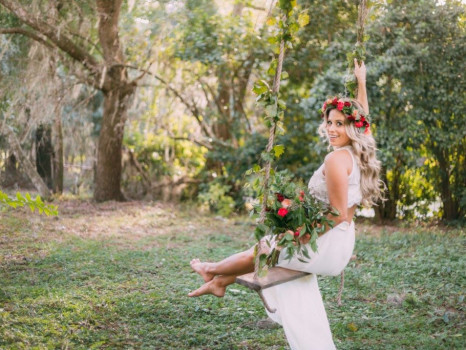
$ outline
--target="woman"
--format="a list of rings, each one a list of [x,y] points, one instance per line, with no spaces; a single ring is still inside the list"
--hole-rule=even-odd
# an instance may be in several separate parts
[[[358,204],[371,205],[382,197],[379,176],[380,164],[375,155],[376,147],[374,139],[370,133],[368,117],[369,109],[365,84],[366,70],[364,63],[358,64],[356,60],[354,73],[358,82],[358,100],[334,98],[327,100],[322,108],[323,122],[319,128],[319,133],[326,137],[334,151],[327,155],[324,163],[314,174],[309,182],[309,191],[313,196],[337,209],[340,215],[335,217],[329,214],[329,218],[335,222],[335,226],[317,239],[318,250],[316,254],[309,249],[311,257],[310,262],[302,263],[298,259],[286,260],[280,255],[278,266],[313,273],[308,276],[263,290],[263,294],[271,308],[277,308],[276,313],[268,315],[275,321],[283,325],[291,349],[319,349],[335,349],[328,321],[317,282],[316,274],[327,275],[338,275],[349,262],[354,248],[355,232],[353,217]],[[217,263],[202,262],[198,259],[191,260],[191,268],[204,278],[205,284],[187,295],[192,297],[210,294],[223,297],[227,286],[235,282],[236,276],[254,271],[254,247],[248,250],[231,256]],[[309,236],[304,236],[302,242],[306,244],[309,240]]]

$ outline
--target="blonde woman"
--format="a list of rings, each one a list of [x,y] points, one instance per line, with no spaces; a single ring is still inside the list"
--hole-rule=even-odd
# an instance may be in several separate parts
[[[348,263],[352,255],[355,239],[354,214],[358,204],[372,205],[382,196],[379,177],[380,163],[376,158],[376,148],[375,141],[370,132],[368,115],[369,111],[366,89],[366,69],[363,61],[360,66],[355,59],[355,68],[354,73],[358,82],[358,99],[336,98],[327,99],[322,108],[323,121],[318,132],[327,139],[333,151],[327,155],[323,164],[313,175],[309,182],[309,191],[313,196],[337,209],[340,215],[336,216],[328,215],[336,224],[317,240],[318,250],[316,254],[309,249],[311,261],[303,263],[296,259],[286,260],[280,255],[278,266],[313,273],[309,276],[263,290],[263,294],[271,308],[277,309],[276,313],[268,315],[283,326],[287,339],[292,349],[303,350],[315,349],[320,350],[335,349],[328,321],[317,282],[316,274],[325,275],[338,275]],[[254,247],[215,263],[205,262],[193,258],[191,266],[204,280],[205,284],[187,295],[193,297],[210,294],[220,297],[224,296],[226,287],[235,282],[236,276],[254,271]],[[309,236],[303,236],[303,243],[308,244]]]

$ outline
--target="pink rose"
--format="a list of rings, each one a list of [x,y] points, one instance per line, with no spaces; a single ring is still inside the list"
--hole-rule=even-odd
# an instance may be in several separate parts
[[[358,115],[358,110],[354,110],[352,114],[353,117],[357,117]]]
[[[363,127],[364,123],[361,121],[357,121],[354,123],[355,127],[359,128]]]
[[[335,97],[332,102],[332,105],[337,106],[338,102],[338,99]]]
[[[338,102],[337,108],[339,111],[343,110],[344,104],[344,102],[340,102],[342,101]]]
[[[277,214],[282,217],[284,217],[288,214],[288,210],[285,208],[281,208],[279,209]]]
[[[292,202],[290,199],[284,199],[281,203],[283,208],[287,208],[291,206]]]

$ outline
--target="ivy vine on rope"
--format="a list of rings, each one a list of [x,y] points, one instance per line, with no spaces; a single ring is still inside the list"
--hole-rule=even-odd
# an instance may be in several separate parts
[[[280,97],[279,87],[281,80],[288,79],[288,74],[282,70],[284,56],[286,49],[291,49],[298,39],[296,35],[297,31],[309,23],[309,15],[303,11],[300,11],[296,0],[279,0],[278,5],[279,13],[278,17],[270,17],[267,21],[267,25],[275,27],[276,33],[268,40],[276,56],[270,64],[267,74],[274,77],[271,86],[266,79],[260,79],[254,84],[253,91],[257,96],[256,102],[265,110],[265,122],[269,130],[269,137],[266,150],[260,154],[264,167],[257,164],[247,171],[245,175],[254,175],[253,180],[249,184],[257,192],[260,204],[253,207],[253,214],[260,212],[258,223],[255,232],[257,240],[254,278],[261,277],[267,273],[268,267],[274,266],[278,259],[278,255],[273,247],[271,254],[264,253],[265,249],[264,244],[271,246],[270,242],[264,242],[263,237],[269,235],[275,235],[278,245],[283,244],[287,249],[287,256],[293,253],[301,254],[305,257],[309,257],[306,247],[300,247],[300,239],[305,233],[310,235],[311,248],[315,251],[317,235],[325,232],[325,226],[333,227],[331,222],[325,218],[330,211],[334,216],[339,214],[332,208],[322,208],[319,203],[312,201],[297,184],[289,184],[291,180],[283,177],[272,169],[272,165],[284,152],[284,145],[274,145],[276,133],[283,134],[283,119],[286,103]],[[352,68],[355,57],[360,62],[365,60],[365,49],[364,42],[369,38],[364,35],[364,24],[367,13],[367,0],[359,0],[359,6],[357,28],[357,42],[353,51],[347,54],[348,64],[348,72]],[[351,97],[355,97],[357,82],[353,76],[345,81],[345,96],[348,92]],[[293,205],[295,210],[294,217],[288,220],[281,220]],[[338,296],[338,304],[341,305],[341,296],[344,280],[344,275],[342,271],[341,278],[341,284]],[[270,200],[269,196],[270,188],[281,189],[280,193],[275,192],[275,199]],[[292,229],[280,234],[280,230],[291,225]],[[269,310],[268,306],[261,294],[260,290],[257,290]],[[269,214],[278,208],[278,212]],[[282,195],[287,192],[287,199]]]

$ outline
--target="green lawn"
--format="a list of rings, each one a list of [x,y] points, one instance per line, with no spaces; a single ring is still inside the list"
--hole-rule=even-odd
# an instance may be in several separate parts
[[[60,218],[48,218],[29,213],[25,209],[0,213],[0,349],[240,349],[288,349],[282,328],[262,328],[258,322],[266,317],[257,294],[234,284],[222,300],[211,296],[195,299],[188,298],[185,294],[201,285],[201,278],[189,270],[190,258],[219,259],[253,244],[251,220],[239,217],[226,220],[166,205],[139,202],[94,204],[81,201],[59,202]],[[417,227],[413,228],[379,227],[359,224],[355,253],[357,257],[346,269],[343,305],[339,308],[335,301],[339,285],[339,277],[320,277],[319,281],[337,349],[462,349],[466,347],[464,330],[465,242],[464,230],[449,230]]]

